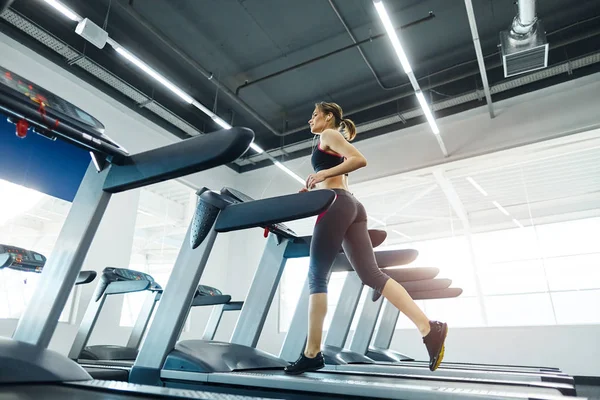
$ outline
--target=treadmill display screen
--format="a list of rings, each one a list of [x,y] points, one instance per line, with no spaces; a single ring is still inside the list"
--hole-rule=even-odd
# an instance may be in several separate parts
[[[104,125],[89,114],[74,105],[59,97],[12,72],[0,67],[0,82],[5,88],[9,88],[28,98],[35,103],[43,106],[51,110],[67,116],[100,133],[105,129]]]
[[[0,255],[8,256],[8,260],[5,263],[4,267],[32,272],[41,272],[46,261],[46,257],[36,252],[14,246],[4,245],[0,245]]]

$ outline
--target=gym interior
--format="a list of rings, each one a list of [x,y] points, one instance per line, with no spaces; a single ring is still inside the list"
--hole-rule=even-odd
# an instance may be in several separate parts
[[[599,0],[463,0],[97,0],[2,0],[0,21],[0,337],[0,398],[207,398],[347,398],[436,399],[440,398],[600,398],[600,4]],[[307,125],[317,102],[337,102],[359,132],[352,144],[367,158],[367,166],[349,174],[349,190],[365,207],[375,253],[402,261],[382,261],[380,267],[398,274],[427,271],[432,287],[402,281],[428,317],[449,323],[444,359],[439,369],[430,374],[422,364],[429,356],[411,320],[360,282],[342,252],[329,279],[324,345],[336,350],[324,370],[293,377],[281,373],[282,365],[294,361],[306,340],[308,245],[319,214],[335,201],[316,190],[299,194],[312,170],[311,157],[318,140]],[[222,343],[224,360],[239,349],[235,364],[211,368],[202,356],[214,350],[200,343]],[[16,356],[15,344],[26,346],[21,354],[51,354],[53,365],[69,365],[57,373],[43,366],[45,379],[35,377],[40,357]],[[196,229],[209,215],[203,205],[227,202],[198,240]],[[131,351],[121,361],[87,354],[93,351]],[[180,355],[193,346],[199,365]],[[76,113],[59,119],[61,107],[64,101]],[[259,355],[266,365],[248,363]]]

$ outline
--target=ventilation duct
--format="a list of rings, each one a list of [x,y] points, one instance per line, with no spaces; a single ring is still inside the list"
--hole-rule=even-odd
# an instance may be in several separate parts
[[[518,0],[518,14],[514,19],[510,29],[505,31],[500,32],[500,40],[501,54],[505,77],[509,77],[533,71],[547,67],[549,46],[546,37],[541,21],[536,16],[536,0]]]

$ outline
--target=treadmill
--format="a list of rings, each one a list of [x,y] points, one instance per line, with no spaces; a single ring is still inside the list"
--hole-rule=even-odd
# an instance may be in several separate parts
[[[121,381],[128,381],[128,369],[137,355],[138,348],[151,317],[156,303],[160,298],[162,287],[148,274],[124,268],[107,267],[103,271],[93,297],[91,298],[68,355],[69,358],[81,364],[92,377],[99,379],[107,379]],[[89,346],[87,344],[107,297],[111,295],[133,293],[142,291],[149,292],[127,342],[125,346],[105,344]]]
[[[355,272],[349,270],[343,286],[339,301],[331,321],[330,328],[324,341],[323,352],[327,370],[346,372],[373,373],[395,376],[399,374],[427,377],[450,377],[457,380],[473,379],[483,381],[512,385],[526,385],[543,388],[553,388],[559,390],[564,394],[575,395],[574,379],[566,374],[556,373],[542,373],[529,370],[524,372],[495,369],[447,367],[444,361],[436,371],[430,371],[427,363],[413,364],[405,362],[381,361],[375,360],[365,354],[373,334],[383,299],[370,287],[350,348],[344,348],[364,286]],[[404,268],[386,268],[385,272],[392,278],[400,282],[415,300],[456,297],[462,293],[462,289],[450,287],[451,279],[434,279],[430,277],[421,280],[402,282],[398,279]],[[306,340],[307,330],[306,324],[308,304],[308,287],[306,282],[282,348],[280,355],[289,361],[295,360],[304,348]],[[377,252],[383,255],[377,257],[380,267],[387,267],[393,259],[392,255],[405,250]],[[378,334],[395,331],[396,321],[387,321],[384,314]],[[387,310],[398,310],[391,304],[387,303]],[[346,256],[339,254],[338,259]],[[345,259],[345,265],[350,263]]]
[[[0,67],[0,113],[17,125],[18,136],[23,140],[32,132],[52,140],[62,140],[90,152],[91,160],[53,250],[44,266],[36,292],[19,321],[12,338],[0,338],[0,398],[21,399],[42,398],[46,399],[85,398],[97,400],[119,400],[150,397],[212,399],[251,399],[252,397],[216,395],[212,393],[134,385],[124,382],[96,381],[77,363],[65,356],[47,348],[71,290],[76,282],[84,282],[95,276],[95,272],[80,274],[82,264],[112,194],[188,175],[232,162],[247,151],[254,137],[253,131],[245,128],[233,128],[187,139],[170,145],[130,156],[123,148],[103,134],[104,126],[96,119],[81,109],[13,72]],[[13,256],[4,254],[1,258],[3,266],[9,259]]]
[[[104,269],[94,295],[89,304],[69,353],[68,357],[82,365],[91,376],[97,379],[120,381],[128,381],[129,371],[137,356],[139,348],[155,308],[162,294],[162,288],[150,274],[124,268],[108,267]],[[110,295],[134,293],[143,291],[149,292],[138,316],[125,346],[106,344],[87,346],[88,341],[94,328],[106,299]],[[204,335],[212,339],[219,323],[221,314],[225,311],[240,309],[243,302],[231,302],[231,296],[222,294],[218,289],[201,284],[196,291],[191,306],[213,306],[217,308],[211,314],[213,322],[207,326]]]
[[[40,273],[42,272],[47,259],[44,255],[35,251],[22,248],[16,246],[0,244],[0,270],[7,268],[25,272]],[[85,271],[80,271],[75,281],[75,285],[79,285],[91,283],[95,279],[97,275],[96,271],[87,270]]]
[[[491,384],[475,379],[461,381],[442,377],[417,377],[398,374],[393,377],[384,377],[377,374],[319,371],[296,376],[285,375],[283,369],[289,362],[255,348],[286,262],[286,256],[306,244],[282,222],[306,217],[314,206],[312,194],[333,202],[335,196],[331,190],[320,190],[258,200],[254,200],[235,190],[224,188],[218,192],[204,188],[198,192],[200,198],[193,221],[187,233],[154,320],[130,373],[130,382],[160,386],[223,391],[239,394],[265,395],[272,394],[284,398],[317,396],[324,399],[330,396],[357,397],[376,399],[392,398],[429,399],[482,397],[497,398],[531,397],[540,398],[563,398],[561,391],[555,388],[534,387],[516,384]],[[264,251],[230,342],[195,340],[177,341],[177,334],[184,322],[190,296],[201,277],[217,234],[260,226],[269,232]],[[171,331],[166,331],[163,327],[172,327]]]

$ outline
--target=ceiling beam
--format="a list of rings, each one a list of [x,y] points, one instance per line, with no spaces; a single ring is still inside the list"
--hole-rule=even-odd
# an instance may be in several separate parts
[[[477,295],[478,303],[482,319],[487,326],[487,317],[481,282],[479,275],[479,268],[473,247],[471,231],[471,227],[467,212],[456,190],[451,181],[447,179],[444,173],[441,169],[437,169],[432,172],[434,177],[443,191],[450,204],[461,221],[463,226],[464,236],[468,244],[469,253],[471,264],[471,270],[475,285],[475,290]]]
[[[484,92],[490,116],[490,118],[494,118],[494,113],[490,90],[488,81],[487,74],[477,27],[476,20],[472,3],[472,0],[465,0],[465,4],[473,41],[474,45],[481,77],[482,79]]]
[[[446,178],[442,170],[437,169],[433,171],[433,175],[437,182],[439,186],[442,190],[456,214],[459,218],[465,229],[470,231],[470,225],[468,217],[466,210],[455,189],[451,182]]]

